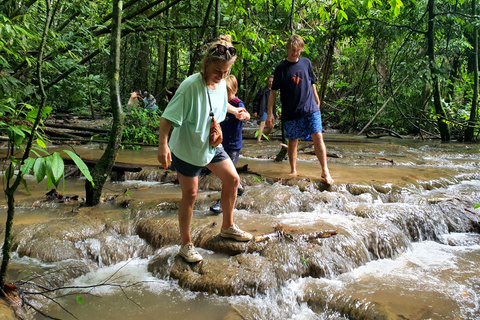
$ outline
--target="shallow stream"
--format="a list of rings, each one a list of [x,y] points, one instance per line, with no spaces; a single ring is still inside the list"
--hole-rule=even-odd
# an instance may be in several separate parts
[[[298,163],[298,177],[290,177],[288,161],[278,162],[272,161],[280,149],[279,140],[258,143],[246,139],[238,167],[248,165],[248,173],[240,173],[246,192],[236,201],[235,222],[245,230],[257,235],[274,233],[274,227],[281,226],[294,242],[276,235],[269,240],[239,247],[217,240],[221,216],[212,215],[209,208],[219,196],[219,181],[210,176],[202,180],[192,227],[196,245],[205,260],[198,266],[187,265],[176,257],[179,248],[176,212],[181,194],[172,174],[158,168],[155,148],[121,151],[116,161],[144,166],[142,173],[128,173],[125,182],[108,182],[104,189],[106,202],[94,208],[80,207],[82,202],[45,202],[46,184],[35,184],[33,177],[27,177],[31,195],[22,189],[16,195],[15,253],[9,272],[10,280],[32,280],[44,286],[68,286],[76,288],[58,291],[58,302],[78,319],[410,319],[480,319],[480,209],[473,209],[480,201],[479,146],[392,138],[370,139],[349,135],[325,134],[329,167],[336,184],[329,188],[321,183],[319,166],[309,142],[301,142]],[[68,178],[61,194],[84,197],[84,179]],[[57,305],[43,300],[36,305],[51,316],[64,319],[75,319]],[[97,159],[103,152],[98,145],[76,146],[75,151],[87,159]],[[4,226],[6,214],[6,200],[0,200],[0,220]],[[330,237],[314,237],[324,231],[334,231]],[[34,319],[45,318],[37,314]]]

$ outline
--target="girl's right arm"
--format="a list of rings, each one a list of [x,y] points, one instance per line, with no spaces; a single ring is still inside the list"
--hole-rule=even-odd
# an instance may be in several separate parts
[[[171,153],[168,144],[168,136],[172,125],[171,121],[161,117],[159,129],[159,144],[157,156],[158,161],[161,163],[164,169],[168,169],[168,165],[172,160]]]

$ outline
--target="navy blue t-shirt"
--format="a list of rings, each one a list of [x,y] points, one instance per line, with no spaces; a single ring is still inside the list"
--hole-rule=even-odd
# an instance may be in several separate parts
[[[238,150],[242,149],[242,137],[243,121],[238,120],[233,114],[227,113],[224,121],[221,122],[220,125],[222,129],[223,138],[222,145],[225,150]],[[238,98],[236,97],[228,102],[235,107],[245,109],[244,103]]]
[[[301,56],[298,61],[294,63],[284,60],[276,67],[274,74],[274,80],[272,86],[272,90],[280,90],[280,97],[282,105],[282,120],[286,121],[298,119],[306,115],[312,114],[319,110],[312,91],[312,84],[316,84],[316,80],[310,60]]]

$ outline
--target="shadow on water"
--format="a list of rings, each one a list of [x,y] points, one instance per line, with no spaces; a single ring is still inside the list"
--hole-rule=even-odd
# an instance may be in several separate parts
[[[34,278],[37,283],[49,287],[106,285],[87,290],[74,289],[58,291],[59,301],[79,319],[414,319],[480,319],[480,216],[474,205],[480,202],[479,147],[475,145],[445,144],[388,138],[374,141],[355,136],[325,135],[330,171],[336,183],[330,188],[321,183],[319,166],[309,142],[299,143],[298,177],[290,177],[288,161],[277,163],[272,160],[280,149],[279,141],[245,141],[238,167],[248,165],[248,172],[240,173],[246,193],[237,199],[235,222],[244,229],[260,237],[248,244],[221,240],[218,236],[221,217],[210,214],[209,207],[218,198],[221,185],[217,178],[211,175],[201,178],[191,234],[205,261],[198,264],[187,264],[177,257],[179,246],[177,211],[181,195],[174,173],[157,168],[155,148],[121,151],[116,161],[140,165],[143,172],[127,174],[127,181],[108,183],[104,190],[105,203],[93,208],[81,207],[85,180],[73,178],[67,180],[64,195],[80,195],[79,202],[44,201],[47,186],[29,181],[31,196],[21,190],[16,197],[15,254],[9,274],[11,280]],[[104,152],[97,147],[78,146],[74,149],[84,158],[96,159]],[[67,319],[72,317],[53,304],[41,301],[40,307],[52,316]],[[0,219],[5,220],[6,210],[4,201],[0,210]]]

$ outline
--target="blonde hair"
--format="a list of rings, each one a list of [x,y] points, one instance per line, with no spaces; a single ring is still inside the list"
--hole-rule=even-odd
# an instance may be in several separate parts
[[[291,35],[286,44],[287,51],[288,50],[292,47],[294,47],[303,50],[305,46],[305,44],[303,40],[300,36],[296,35]]]
[[[230,94],[236,94],[236,93],[238,90],[238,83],[237,79],[234,75],[230,74],[232,75],[228,75],[226,79],[227,93]]]
[[[236,55],[232,56],[228,50],[224,55],[219,55],[214,53],[216,53],[215,49],[219,44],[223,45],[228,48],[233,46],[232,41],[230,35],[220,35],[216,40],[209,45],[207,52],[205,56],[202,60],[200,64],[200,68],[203,80],[206,81],[206,69],[207,65],[211,63],[215,63],[221,61],[228,61],[232,60],[235,61]]]

